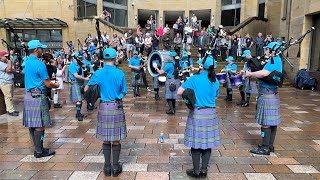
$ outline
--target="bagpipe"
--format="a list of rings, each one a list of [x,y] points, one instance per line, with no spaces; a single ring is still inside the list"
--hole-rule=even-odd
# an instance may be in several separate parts
[[[24,88],[24,76],[21,72],[23,68],[22,66],[23,60],[21,54],[21,52],[17,49],[22,49],[25,53],[26,57],[30,56],[29,55],[29,53],[28,48],[15,31],[13,27],[7,22],[5,22],[6,25],[14,37],[14,48],[9,45],[6,41],[2,39],[2,43],[5,48],[10,52],[10,50],[14,50],[17,56],[17,62],[15,62],[14,67],[15,71],[13,72],[14,74],[14,78],[13,80],[16,87]],[[17,42],[21,43],[20,44],[20,46],[18,46]]]
[[[293,38],[292,37],[286,42],[282,42],[280,45],[276,43],[271,49],[270,52],[270,56],[261,61],[258,60],[260,59],[251,58],[253,59],[248,60],[247,65],[251,72],[262,70],[266,64],[270,61],[271,64],[274,64],[274,57],[281,55],[281,54],[292,46],[298,44],[300,44],[308,34],[315,30],[315,28],[313,27],[310,29],[298,38],[291,43],[291,42]],[[258,79],[268,84],[277,86],[282,87],[283,82],[286,77],[284,70],[282,71],[284,72],[273,71],[266,77]],[[292,68],[294,66],[288,59],[284,58]]]

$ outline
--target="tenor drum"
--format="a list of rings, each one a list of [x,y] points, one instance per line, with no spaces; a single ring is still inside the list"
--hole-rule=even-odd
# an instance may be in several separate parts
[[[242,76],[241,75],[237,75],[232,77],[231,76],[230,81],[232,86],[237,86],[238,87],[242,85]]]
[[[219,82],[223,84],[224,82],[225,84],[227,76],[226,73],[219,73],[216,75],[218,80],[219,80]]]

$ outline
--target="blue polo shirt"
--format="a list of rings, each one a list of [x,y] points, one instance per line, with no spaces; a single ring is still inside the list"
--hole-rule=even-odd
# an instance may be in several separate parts
[[[25,66],[23,71],[25,76],[24,78],[25,82],[25,87],[26,91],[28,91],[33,88],[38,88],[44,90],[47,88],[43,82],[43,81],[49,79],[47,69],[44,63],[34,55],[30,55],[25,63]]]
[[[141,58],[137,57],[138,58],[132,57],[131,57],[128,63],[129,65],[134,66],[140,66],[141,62]]]
[[[103,101],[112,101],[116,99],[122,99],[127,92],[127,90],[125,74],[122,70],[117,69],[115,65],[109,65],[105,64],[103,68],[95,72],[89,81],[87,85],[95,85],[97,84],[100,88],[100,92],[101,98],[99,98]]]
[[[70,79],[74,81],[75,79],[76,81],[75,75],[74,77],[75,72],[77,75],[80,67],[76,62],[72,61],[72,62],[69,67],[69,73]]]
[[[264,67],[263,70],[266,70],[270,72],[270,73],[275,70],[279,72],[282,72],[282,62],[280,57],[279,56],[275,56],[277,57],[274,57],[274,64],[271,64],[271,60],[270,59]],[[272,85],[270,85],[264,82],[260,81],[259,84],[260,88],[261,87],[267,88],[274,89],[278,88],[278,86]]]
[[[181,58],[179,62],[181,69],[185,69],[189,67],[190,65],[191,67],[193,65],[192,58],[188,59],[189,58],[182,58],[182,60]],[[189,65],[188,67],[188,60],[189,61]]]
[[[231,71],[229,70],[236,71],[237,71],[237,65],[235,63],[229,64],[230,63],[226,64],[224,68],[226,72],[227,71]]]
[[[167,72],[166,73],[166,77],[169,78],[173,78],[174,69],[175,61],[173,60],[170,62],[166,63],[166,64],[163,69],[163,71]]]
[[[84,58],[83,59],[83,63],[87,66],[89,66],[90,70],[90,72],[94,72],[94,70],[90,61]]]
[[[181,87],[184,89],[188,88],[193,90],[195,94],[196,99],[195,106],[198,107],[216,107],[216,97],[219,96],[219,82],[217,79],[213,84],[208,78],[208,71],[204,71],[197,75],[194,75],[190,77],[187,81],[183,83]]]

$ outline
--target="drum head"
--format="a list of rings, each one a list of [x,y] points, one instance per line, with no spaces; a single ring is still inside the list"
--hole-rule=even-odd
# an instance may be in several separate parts
[[[166,77],[164,76],[159,76],[158,79],[160,82],[166,82]]]

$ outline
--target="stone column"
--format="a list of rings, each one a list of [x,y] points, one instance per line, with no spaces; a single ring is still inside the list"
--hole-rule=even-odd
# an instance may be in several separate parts
[[[102,14],[103,10],[103,0],[97,0],[97,16],[101,17],[99,16]]]

